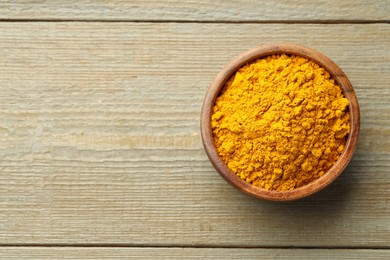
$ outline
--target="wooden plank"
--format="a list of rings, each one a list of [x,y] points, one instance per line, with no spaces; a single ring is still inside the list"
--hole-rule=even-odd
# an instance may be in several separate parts
[[[0,152],[0,244],[84,244],[93,243],[137,245],[256,246],[343,246],[388,247],[390,239],[390,94],[390,44],[390,26],[385,24],[359,25],[207,24],[104,23],[12,23],[0,23],[0,138],[2,145]],[[208,86],[218,71],[234,56],[261,43],[287,40],[308,45],[323,52],[338,63],[350,78],[358,94],[362,116],[361,139],[354,159],[344,174],[328,189],[309,199],[286,204],[267,203],[239,193],[223,181],[210,164],[202,147],[199,131],[199,117],[202,100]]]
[[[292,259],[337,259],[388,259],[390,256],[390,250],[371,250],[357,249],[353,250],[341,249],[266,249],[248,248],[244,249],[226,248],[134,248],[116,247],[101,248],[69,247],[0,247],[0,257],[4,259],[101,259],[115,259],[119,258],[134,259],[187,259],[191,258],[214,259]]]
[[[78,0],[68,1],[56,0],[52,1],[3,1],[0,5],[0,19],[64,20],[102,20],[137,21],[255,21],[352,21],[390,21],[390,8],[387,0],[363,1],[348,0],[344,1],[323,1],[307,0],[303,1],[289,0],[268,1],[264,0],[259,1],[247,0],[235,1],[231,0],[225,1],[194,1],[190,0],[178,1],[153,1],[149,0],[117,1]]]

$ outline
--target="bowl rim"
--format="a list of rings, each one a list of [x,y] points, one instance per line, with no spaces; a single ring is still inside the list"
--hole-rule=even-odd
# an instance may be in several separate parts
[[[202,141],[206,152],[211,162],[217,171],[226,181],[239,190],[260,199],[275,201],[290,201],[304,198],[321,190],[334,181],[343,171],[350,161],[355,150],[360,130],[360,111],[357,97],[351,83],[345,74],[338,65],[323,54],[311,48],[293,43],[287,42],[281,42],[277,43],[265,44],[249,50],[239,55],[228,63],[217,75],[207,90],[202,107],[200,124]],[[334,165],[322,176],[310,183],[296,189],[288,191],[277,191],[267,190],[253,185],[241,179],[229,169],[221,159],[217,152],[214,142],[211,127],[211,122],[212,108],[218,96],[226,81],[241,67],[257,59],[274,54],[286,54],[300,56],[312,60],[326,70],[341,88],[345,97],[349,100],[350,126],[350,132],[343,151],[341,155]]]

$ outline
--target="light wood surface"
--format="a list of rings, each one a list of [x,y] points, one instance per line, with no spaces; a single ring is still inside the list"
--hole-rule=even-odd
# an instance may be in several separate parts
[[[326,1],[308,0],[301,1],[291,0],[278,0],[274,1],[262,0],[242,0],[238,1],[230,0],[199,1],[189,0],[156,1],[150,0],[115,1],[99,0],[78,0],[18,1],[1,1],[0,6],[0,18],[4,19],[49,20],[108,20],[142,21],[220,21],[261,21],[265,22],[282,21],[319,21],[323,22],[332,21],[362,22],[367,21],[389,21],[390,6],[387,0],[375,0],[371,1],[361,0]]]
[[[246,255],[250,258],[317,255],[324,258],[387,258],[390,246],[390,39],[389,11],[387,1],[365,2],[334,2],[334,13],[326,11],[327,2],[314,9],[312,0],[304,2],[309,11],[291,1],[267,3],[258,6],[249,1],[214,2],[199,6],[196,1],[177,2],[177,7],[160,0],[154,5],[145,1],[132,3],[140,8],[127,8],[125,1],[100,2],[8,1],[0,4],[0,138],[0,257],[73,258],[108,258],[112,255],[124,258],[130,255],[171,257],[204,255],[208,257]],[[361,110],[361,130],[357,150],[348,168],[331,186],[313,197],[300,201],[284,204],[259,201],[234,189],[219,176],[207,158],[201,142],[199,126],[201,104],[207,89],[216,74],[235,56],[260,44],[277,41],[288,41],[310,46],[325,54],[339,65],[348,76],[357,94]],[[345,9],[352,10],[344,17],[352,23],[337,23]],[[301,20],[309,19],[307,23],[287,23],[278,21]],[[245,22],[247,18],[264,22]],[[314,12],[317,18],[306,17]],[[256,247],[250,251],[241,247]],[[128,22],[109,22],[122,19]],[[287,250],[280,247],[301,248]],[[226,17],[236,22],[225,22]],[[156,22],[130,22],[145,20]]]
[[[13,247],[4,247],[0,249],[0,257],[4,259],[83,259],[173,259],[248,259],[286,259],[290,260],[297,259],[312,259],[327,260],[331,257],[342,260],[345,259],[388,259],[390,256],[389,250],[351,250],[346,249],[342,250],[338,249],[312,249],[308,250],[302,249],[263,249],[249,248],[245,249],[227,248],[130,248],[125,248],[121,247],[113,248],[96,248],[74,247],[21,247],[17,248]]]
[[[390,173],[390,96],[387,84],[390,80],[389,67],[389,44],[390,28],[387,24],[351,25],[157,24],[152,23],[2,23],[0,42],[1,69],[0,74],[0,108],[2,148],[0,152],[1,182],[0,196],[1,202],[0,244],[56,243],[112,243],[136,245],[307,246],[355,246],[388,247],[390,239],[389,207]],[[285,40],[309,45],[326,54],[343,68],[353,84],[360,102],[362,116],[361,137],[355,156],[345,173],[328,189],[312,198],[288,204],[274,204],[256,200],[233,189],[217,174],[205,155],[199,133],[199,120],[201,105],[206,89],[217,72],[235,55],[260,43]],[[339,40],[329,39],[329,33]]]

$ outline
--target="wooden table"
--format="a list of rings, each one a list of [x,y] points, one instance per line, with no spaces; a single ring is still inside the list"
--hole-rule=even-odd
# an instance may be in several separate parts
[[[56,1],[3,1],[0,5],[0,159],[0,257],[4,259],[58,258],[87,259],[123,257],[182,259],[192,257],[224,259],[235,258],[254,259],[265,258],[344,259],[390,258],[390,2],[385,0],[369,1],[208,1]],[[349,77],[357,93],[361,108],[361,134],[357,150],[349,167],[335,183],[319,194],[305,200],[283,204],[260,201],[239,192],[227,184],[215,171],[204,152],[199,131],[199,119],[202,100],[209,84],[221,68],[236,55],[257,45],[279,41],[288,41],[310,46],[322,52],[338,63]]]

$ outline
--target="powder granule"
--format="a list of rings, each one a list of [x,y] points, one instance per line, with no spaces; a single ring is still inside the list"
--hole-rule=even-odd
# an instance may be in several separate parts
[[[307,184],[318,178],[328,171],[338,159],[342,152],[350,129],[350,120],[348,109],[349,101],[344,97],[341,89],[330,76],[327,71],[314,62],[303,57],[281,54],[259,59],[240,68],[226,83],[215,103],[211,120],[214,142],[221,159],[225,162],[230,170],[242,179],[256,186],[269,190],[291,190]]]

